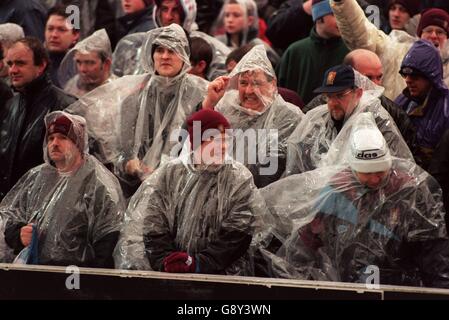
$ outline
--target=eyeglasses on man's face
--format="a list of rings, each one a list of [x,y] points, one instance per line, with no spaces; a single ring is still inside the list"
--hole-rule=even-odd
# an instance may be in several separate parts
[[[430,26],[425,28],[422,30],[422,35],[426,35],[429,36],[435,33],[437,37],[441,38],[446,37],[447,39],[447,32],[443,29],[439,27],[434,27]]]
[[[340,102],[354,90],[351,89],[349,90],[345,90],[347,91],[332,94],[326,93],[323,95],[325,102],[328,102],[330,100],[335,100]]]

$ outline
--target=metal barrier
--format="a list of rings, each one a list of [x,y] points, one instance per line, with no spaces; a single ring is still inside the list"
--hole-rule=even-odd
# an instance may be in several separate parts
[[[296,280],[193,274],[170,274],[161,272],[141,271],[132,271],[105,269],[79,268],[79,274],[64,267],[42,266],[27,266],[7,264],[0,264],[0,299],[146,299],[169,300],[288,300],[321,299],[370,300],[410,299],[449,299],[449,290],[428,288],[381,286],[377,289],[369,289],[364,285],[358,284]]]

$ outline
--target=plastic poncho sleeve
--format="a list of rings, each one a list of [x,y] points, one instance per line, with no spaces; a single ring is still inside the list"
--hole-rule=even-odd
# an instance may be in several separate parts
[[[414,264],[421,272],[421,277],[425,287],[434,287],[449,288],[449,243],[444,219],[441,213],[445,211],[442,207],[441,191],[438,185],[430,175],[426,180],[422,181],[419,188],[415,193],[414,203],[410,203],[409,212],[406,214],[410,217],[408,222],[409,231],[406,236],[406,242],[404,249],[413,259]]]
[[[2,215],[6,218],[5,231],[5,241],[8,246],[13,249],[15,254],[18,254],[24,247],[20,238],[20,229],[28,224],[27,217],[26,219],[27,214],[26,209],[27,197],[37,174],[37,171],[32,169],[20,179],[3,200],[0,206],[0,215]]]
[[[389,46],[389,37],[368,20],[359,4],[354,0],[342,0],[338,2],[330,0],[331,6],[337,21],[338,26],[344,41],[350,50],[362,48],[372,51],[379,55]]]

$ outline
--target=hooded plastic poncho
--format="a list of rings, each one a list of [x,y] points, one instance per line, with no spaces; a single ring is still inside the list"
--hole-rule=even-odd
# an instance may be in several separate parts
[[[68,108],[70,112],[83,115],[87,120],[89,135],[95,142],[101,161],[105,163],[112,163],[118,176],[122,176],[125,181],[130,181],[134,178],[125,176],[124,167],[129,160],[138,158],[144,165],[153,169],[157,168],[160,163],[169,159],[173,147],[179,144],[178,137],[172,138],[171,134],[176,135],[176,130],[180,129],[188,116],[193,113],[205,94],[208,82],[198,77],[186,73],[190,67],[189,58],[189,45],[183,29],[175,23],[167,27],[160,28],[149,31],[143,49],[142,66],[147,73],[143,75],[122,77],[109,84],[100,87],[83,96],[79,101]],[[181,71],[175,77],[166,77],[158,75],[153,64],[153,50],[158,46],[165,47],[173,51],[184,62]]]
[[[238,161],[244,164],[253,174],[256,186],[261,187],[265,186],[279,178],[285,169],[287,149],[287,139],[300,123],[303,116],[302,111],[297,107],[283,100],[277,91],[275,73],[267,56],[264,46],[258,44],[242,58],[230,75],[230,80],[225,94],[216,106],[216,110],[220,112],[228,119],[234,132],[234,147],[232,156]],[[262,110],[256,111],[243,107],[241,99],[254,95],[262,104]],[[252,91],[248,91],[244,86],[249,84],[242,83],[241,75],[250,75]],[[242,96],[239,95],[239,89],[246,93]],[[245,143],[246,138],[250,141]]]
[[[112,252],[117,240],[124,210],[124,202],[120,187],[115,177],[94,158],[87,153],[87,136],[84,132],[85,122],[81,117],[70,115],[64,112],[57,111],[47,115],[45,120],[47,125],[62,115],[71,120],[72,126],[67,135],[74,143],[82,155],[84,162],[73,172],[61,172],[52,165],[47,154],[47,149],[45,144],[45,163],[32,169],[21,178],[3,200],[0,205],[0,215],[6,223],[6,234],[8,244],[13,246],[16,255],[23,247],[19,237],[20,228],[30,223],[34,223],[38,231],[39,264],[88,266],[93,267],[111,267]],[[65,153],[66,157],[70,157],[69,153]]]
[[[393,155],[413,161],[413,157],[408,147],[400,133],[394,121],[386,110],[383,108],[379,99],[383,92],[383,88],[376,85],[367,78],[356,71],[355,71],[355,86],[363,89],[363,94],[358,104],[351,113],[345,115],[342,128],[338,131],[334,121],[331,117],[327,104],[315,108],[307,113],[304,117],[301,125],[297,127],[288,140],[288,150],[286,175],[290,175],[309,171],[322,166],[338,164],[344,162],[349,149],[349,136],[359,113],[366,112],[372,112],[377,125],[384,136]]]
[[[145,181],[131,200],[125,218],[125,222],[115,254],[116,268],[129,269],[145,269],[162,270],[162,259],[173,251],[184,251],[195,258],[200,273],[221,273],[237,275],[252,275],[252,256],[248,248],[261,216],[265,213],[264,202],[254,184],[251,173],[242,165],[228,158],[225,164],[214,166],[192,166],[191,154],[187,154],[162,166]]]
[[[267,51],[268,57],[274,68],[279,63],[280,59],[279,55],[266,43],[259,38],[258,39],[259,29],[259,21],[257,4],[252,0],[228,0],[223,3],[221,11],[212,30],[212,34],[215,35],[218,40],[233,50],[238,48],[248,43],[256,45],[263,44]],[[244,27],[240,34],[239,43],[234,45],[231,41],[230,35],[225,32],[224,25],[224,21],[226,13],[225,11],[227,4],[234,4],[235,1],[242,8],[244,13],[244,25],[249,27]],[[250,19],[252,19],[251,23],[249,24]]]
[[[414,163],[408,160],[391,157],[390,168],[376,186],[371,188],[362,183],[351,166],[345,165],[324,167],[305,173],[291,176],[281,180],[261,190],[271,214],[267,216],[266,224],[271,227],[269,234],[281,241],[282,245],[277,251],[261,247],[261,252],[273,276],[280,277],[327,281],[355,282],[373,284],[368,277],[377,269],[380,284],[440,287],[449,287],[449,248],[444,217],[445,213],[441,199],[441,189],[433,178]],[[366,157],[362,160],[368,163],[372,161]]]
[[[211,46],[213,54],[211,62],[208,69],[207,79],[212,80],[219,76],[226,74],[226,67],[225,62],[228,55],[231,51],[227,46],[215,38],[203,32],[198,31],[195,21],[196,17],[196,0],[178,0],[184,12],[183,28],[188,31],[191,38],[198,37],[204,40]],[[113,73],[118,76],[142,74],[144,71],[140,63],[143,43],[144,43],[145,33],[137,33],[126,36],[119,41],[113,55]],[[157,27],[162,27],[159,17],[160,5],[160,1],[154,4],[153,17],[154,22]]]
[[[79,78],[78,72],[75,60],[75,55],[78,51],[81,54],[88,54],[94,52],[105,58],[112,58],[112,53],[111,44],[107,33],[105,29],[97,30],[90,36],[79,42],[71,49],[67,53],[62,61],[58,70],[58,75],[59,83],[63,86],[65,91],[72,94],[76,91]]]
[[[184,17],[182,25],[183,28],[188,31],[191,38],[201,38],[207,42],[211,46],[213,54],[211,62],[208,69],[207,79],[211,81],[217,77],[227,73],[225,62],[228,55],[231,51],[228,47],[217,39],[203,32],[197,30],[198,28],[196,23],[197,5],[195,0],[178,0],[184,13]],[[162,24],[159,17],[160,5],[162,1],[156,1],[153,11],[153,19],[156,26],[162,26]]]

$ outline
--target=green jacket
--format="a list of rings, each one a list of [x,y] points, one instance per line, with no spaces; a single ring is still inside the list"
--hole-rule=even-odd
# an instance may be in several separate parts
[[[309,37],[298,41],[291,44],[283,55],[281,61],[277,67],[276,72],[278,79],[278,85],[296,91],[306,104],[314,98],[313,90],[321,86],[323,77],[326,70],[335,65],[341,64],[345,56],[349,51],[341,38],[323,39],[316,32],[315,28],[313,28]]]

